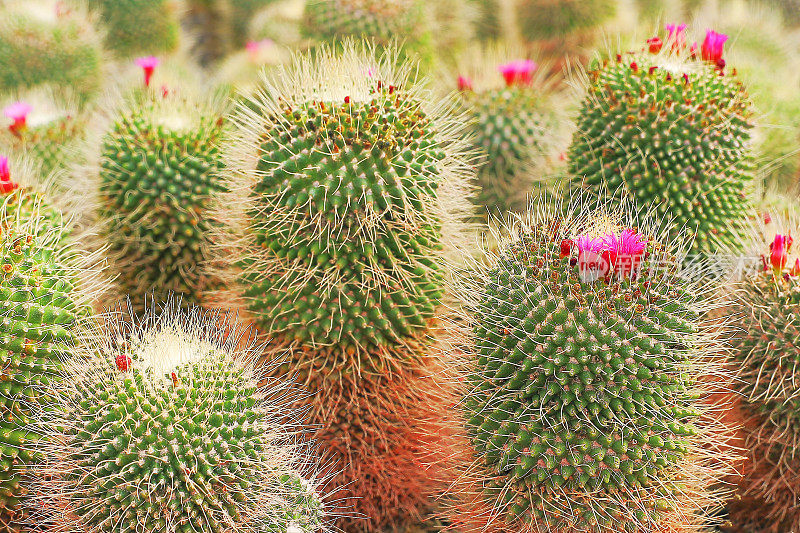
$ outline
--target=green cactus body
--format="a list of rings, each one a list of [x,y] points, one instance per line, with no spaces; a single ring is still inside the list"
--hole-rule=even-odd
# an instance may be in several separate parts
[[[593,66],[589,74],[589,83],[569,152],[569,170],[575,186],[598,192],[606,189],[617,195],[631,194],[640,207],[655,205],[660,216],[674,219],[675,234],[687,229],[693,241],[692,254],[709,254],[724,246],[736,249],[750,204],[746,194],[753,178],[750,152],[751,106],[741,83],[730,73],[723,74],[711,63],[663,51],[656,54],[645,53],[621,55]]]
[[[147,295],[154,291],[156,298],[165,298],[171,293],[181,294],[187,303],[199,302],[204,291],[210,289],[211,279],[199,269],[208,256],[210,222],[206,215],[211,196],[222,189],[217,173],[222,166],[219,144],[224,129],[223,112],[180,97],[162,98],[158,95],[134,102],[117,116],[112,128],[103,138],[99,168],[100,207],[99,215],[105,226],[102,235],[109,248],[109,255],[117,264],[119,286],[122,293],[131,296],[135,307],[140,309]]]
[[[472,119],[475,146],[487,155],[486,160],[477,168],[476,181],[480,191],[477,196],[476,203],[493,214],[503,214],[509,211],[524,209],[526,202],[526,195],[530,190],[530,183],[525,181],[526,174],[530,174],[537,161],[545,156],[547,132],[551,129],[553,120],[542,104],[543,99],[537,88],[524,86],[513,86],[504,88],[477,92],[467,91],[462,92],[462,101]]]
[[[40,393],[39,389],[57,377],[59,370],[59,357],[74,338],[73,328],[88,311],[79,296],[74,269],[69,263],[70,251],[64,248],[59,213],[42,205],[37,196],[22,189],[3,194],[2,219],[2,235],[0,239],[0,297],[4,318],[0,340],[0,357],[3,369],[0,433],[0,532],[20,532],[25,514],[21,505],[29,490],[24,477],[32,464],[41,458],[36,444],[41,435],[31,427],[31,412],[49,404],[49,397]]]
[[[246,40],[250,35],[250,23],[253,17],[261,10],[275,3],[277,0],[229,0],[230,4],[230,16],[231,32],[234,39],[234,43],[240,46],[245,44]]]
[[[106,46],[120,56],[124,58],[140,55],[165,53],[175,50],[179,43],[179,23],[176,2],[169,0],[87,0],[87,6],[98,10],[106,30]]]
[[[469,0],[477,10],[476,25],[476,36],[481,40],[499,40],[503,34],[503,26],[502,22],[503,14],[503,0]]]
[[[347,352],[386,349],[424,333],[443,292],[443,272],[435,257],[440,247],[440,224],[429,211],[440,179],[438,165],[445,156],[436,141],[432,124],[419,105],[400,88],[380,86],[364,101],[314,102],[286,107],[269,119],[274,126],[262,145],[257,170],[262,178],[253,189],[254,207],[251,213],[256,246],[270,253],[271,268],[245,264],[244,294],[260,325],[272,333],[309,346],[334,346]],[[367,359],[361,362],[367,368],[374,362]]]
[[[530,41],[542,39],[563,38],[580,33],[593,30],[615,15],[617,0],[519,0],[516,6],[516,12],[523,37]]]
[[[317,493],[295,468],[307,469],[295,443],[298,428],[281,422],[289,407],[282,404],[292,392],[285,384],[270,381],[261,391],[252,368],[253,353],[237,353],[235,336],[226,336],[201,318],[164,315],[144,329],[126,321],[114,327],[86,353],[73,353],[64,366],[67,386],[49,389],[61,409],[38,420],[56,437],[49,441],[56,477],[42,484],[40,497],[49,506],[56,524],[99,532],[131,533],[145,530],[155,533],[181,531],[214,532],[237,531],[256,533],[298,531],[314,533],[320,530],[323,510]]]
[[[0,93],[12,93],[46,85],[75,96],[83,104],[93,97],[101,89],[103,56],[100,40],[85,13],[60,7],[58,2],[42,0],[30,2],[10,2],[0,8]]]
[[[0,145],[6,145],[13,151],[26,154],[41,165],[42,172],[46,175],[57,169],[65,168],[68,162],[76,141],[83,134],[84,124],[74,116],[66,115],[36,125],[32,125],[16,135],[9,132],[0,133]]]

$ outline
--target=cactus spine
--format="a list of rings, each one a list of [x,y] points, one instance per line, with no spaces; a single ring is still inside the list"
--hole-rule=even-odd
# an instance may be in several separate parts
[[[242,336],[234,324],[220,330],[218,317],[203,315],[196,309],[180,314],[168,308],[160,314],[125,320],[118,313],[105,316],[105,328],[94,332],[86,346],[74,346],[63,364],[65,379],[43,390],[54,398],[58,409],[42,412],[36,420],[46,437],[43,447],[49,460],[43,463],[36,501],[57,531],[139,532],[165,533],[179,531],[215,532],[234,531],[253,533],[297,531],[315,533],[323,528],[322,504],[310,475],[308,450],[296,444],[300,418],[291,403],[297,392],[284,382],[268,381],[261,389],[253,365],[257,349],[236,347]]]
[[[427,448],[421,425],[441,404],[428,390],[438,386],[436,378],[428,377],[434,320],[443,294],[442,232],[456,225],[440,199],[465,197],[458,184],[465,167],[461,156],[462,144],[452,136],[457,129],[408,76],[409,66],[396,67],[393,53],[375,54],[347,43],[341,56],[324,47],[309,57],[298,56],[289,70],[266,79],[256,98],[238,114],[240,163],[227,172],[231,194],[220,203],[231,234],[217,239],[225,256],[235,258],[239,270],[225,286],[238,287],[235,296],[278,351],[287,351],[290,363],[310,385],[312,422],[320,426],[317,436],[325,449],[344,464],[344,470],[334,481],[335,493],[368,520],[343,520],[341,526],[353,530],[375,531],[388,524],[415,516],[426,503],[427,472],[418,465],[418,454]],[[233,252],[224,243],[239,244]]]
[[[673,218],[676,234],[688,229],[693,243],[692,254],[710,254],[722,247],[736,248],[750,204],[746,194],[752,179],[750,144],[752,110],[746,92],[732,70],[724,68],[721,47],[708,51],[712,59],[703,59],[707,50],[687,50],[683,26],[673,30],[664,44],[659,36],[649,40],[649,50],[596,62],[589,72],[587,94],[582,105],[575,135],[569,150],[569,170],[575,185],[597,192],[607,189],[618,195],[631,194],[642,208],[657,203],[660,216]]]

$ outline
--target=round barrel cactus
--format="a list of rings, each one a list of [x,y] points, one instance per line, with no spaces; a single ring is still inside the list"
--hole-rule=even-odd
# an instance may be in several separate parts
[[[41,447],[49,459],[42,464],[36,492],[37,503],[57,530],[166,533],[177,531],[212,532],[317,532],[323,529],[324,510],[313,479],[313,464],[306,447],[296,444],[301,416],[292,407],[297,392],[288,383],[270,380],[259,386],[262,375],[253,368],[257,349],[236,347],[241,335],[234,324],[220,324],[219,317],[201,314],[196,308],[179,314],[168,307],[160,314],[137,318],[123,318],[129,313],[109,314],[86,346],[73,346],[63,362],[64,379],[42,390],[54,400],[57,409],[43,411],[36,419],[46,438]]]
[[[174,51],[179,43],[179,31],[178,4],[173,0],[86,0],[87,5],[98,12],[105,29],[105,46],[119,56],[125,58],[143,54],[152,54]]]
[[[511,226],[487,265],[476,265],[476,274],[464,283],[471,331],[466,347],[470,370],[462,404],[469,453],[454,495],[459,499],[451,518],[462,531],[579,532],[702,531],[707,513],[719,503],[709,489],[731,468],[719,450],[705,447],[723,443],[726,435],[706,401],[707,391],[702,375],[725,376],[708,358],[710,326],[702,317],[708,308],[706,293],[682,271],[678,247],[657,224],[608,209],[586,210],[585,197],[556,207],[544,202],[521,223]]]
[[[722,57],[722,47],[727,37],[710,30],[701,48],[686,45],[685,26],[669,25],[669,37],[649,39],[647,50],[596,61],[588,73],[588,85],[569,152],[569,169],[574,185],[599,193],[607,191],[620,196],[631,195],[641,208],[656,204],[658,212],[663,218],[672,218],[676,234],[688,230],[693,243],[692,254],[710,254],[724,247],[734,249],[740,240],[750,205],[747,193],[753,178],[751,150],[752,107],[744,88]]]
[[[333,481],[334,493],[367,520],[343,519],[340,527],[356,531],[370,531],[414,517],[426,504],[428,473],[420,467],[418,453],[425,450],[427,437],[420,426],[442,402],[426,391],[439,385],[435,378],[426,379],[435,321],[444,292],[443,235],[461,227],[454,210],[466,216],[463,145],[453,134],[459,131],[437,101],[409,78],[407,66],[398,67],[391,52],[378,56],[364,48],[346,45],[341,56],[329,47],[296,58],[290,68],[266,77],[253,100],[239,111],[236,148],[240,161],[226,171],[229,194],[222,196],[217,211],[226,231],[217,239],[221,260],[233,266],[226,284],[232,303],[245,311],[261,331],[272,339],[271,347],[288,358],[284,370],[295,369],[313,393],[308,401],[320,444],[345,467]]]
[[[157,299],[165,298],[171,293],[180,294],[187,303],[200,303],[203,293],[211,288],[212,278],[200,268],[209,256],[211,222],[208,217],[211,196],[223,189],[217,173],[223,166],[220,145],[224,130],[224,106],[176,94],[165,96],[149,93],[141,98],[135,98],[116,114],[112,125],[102,139],[98,172],[100,198],[98,216],[103,224],[101,235],[119,275],[117,281],[121,293],[130,297],[135,308],[141,309],[147,295],[154,294]]]

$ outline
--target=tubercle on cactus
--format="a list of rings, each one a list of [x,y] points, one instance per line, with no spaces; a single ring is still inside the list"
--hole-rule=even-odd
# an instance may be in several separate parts
[[[666,226],[644,215],[634,216],[609,201],[598,209],[587,196],[556,203],[541,200],[526,216],[500,230],[500,244],[487,265],[475,264],[476,274],[456,287],[468,310],[465,349],[468,379],[462,390],[462,435],[456,445],[462,460],[452,462],[455,502],[448,516],[460,531],[580,532],[661,531],[702,531],[710,518],[706,515],[726,497],[716,487],[731,470],[732,451],[721,451],[731,431],[722,424],[708,395],[717,379],[730,382],[724,361],[712,358],[717,325],[700,317],[716,304],[698,282],[681,273],[680,244],[669,239]],[[601,276],[587,276],[579,256],[595,253],[597,261],[612,260],[603,252],[615,248],[618,254]],[[636,265],[618,269],[613,265]]]

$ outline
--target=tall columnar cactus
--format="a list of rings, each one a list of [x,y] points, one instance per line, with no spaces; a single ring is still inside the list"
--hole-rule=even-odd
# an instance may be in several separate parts
[[[92,24],[92,18],[76,6],[55,0],[9,0],[0,5],[0,96],[47,85],[74,95],[84,103],[95,95],[101,87],[102,81],[103,54],[101,42]]]
[[[127,58],[143,54],[153,54],[174,51],[179,43],[179,22],[178,3],[173,0],[85,0],[88,6],[97,11],[104,26],[106,47],[120,57]]]
[[[475,59],[482,54],[473,51],[466,54],[465,69],[457,79],[463,109],[469,118],[473,136],[474,148],[484,156],[477,168],[476,183],[478,190],[476,201],[478,208],[484,215],[488,212],[497,215],[524,209],[532,186],[532,177],[537,173],[542,174],[548,162],[548,153],[554,144],[555,117],[549,104],[553,84],[537,72],[538,66],[533,60],[517,60],[502,64],[497,60],[500,54],[484,53],[484,59]]]
[[[211,278],[201,271],[201,265],[208,259],[211,228],[207,213],[212,195],[223,189],[217,174],[223,164],[219,144],[224,131],[223,106],[177,94],[164,97],[158,92],[135,98],[115,115],[112,125],[103,137],[97,171],[99,192],[98,216],[102,224],[101,236],[108,248],[108,253],[119,275],[117,279],[121,293],[130,297],[135,308],[140,309],[148,295],[153,293],[158,300],[172,293],[181,294],[187,303],[199,303],[203,292],[211,287]]]
[[[459,292],[466,295],[471,333],[465,346],[470,372],[462,404],[468,446],[454,494],[460,499],[451,517],[460,531],[581,532],[701,531],[706,525],[704,515],[718,503],[708,489],[730,469],[718,448],[724,438],[712,409],[706,405],[704,379],[724,377],[724,371],[709,359],[710,329],[701,317],[707,309],[706,294],[681,271],[674,244],[658,225],[611,211],[586,211],[583,198],[567,205],[540,207],[523,222],[505,229],[509,232],[487,264],[476,264],[476,275],[467,280]]]
[[[564,38],[593,30],[615,15],[617,4],[617,0],[518,0],[516,7],[516,14],[518,18],[520,31],[525,39],[532,41],[555,38]]]
[[[800,526],[800,510],[797,504],[800,493],[797,477],[790,474],[800,467],[796,451],[796,436],[800,430],[800,407],[796,374],[800,351],[800,260],[792,244],[792,231],[797,236],[798,222],[775,218],[755,240],[761,260],[736,283],[736,299],[730,311],[735,319],[732,353],[738,369],[737,379],[733,383],[743,398],[743,408],[748,417],[745,424],[745,448],[748,461],[744,479],[741,485],[743,501],[733,505],[732,518],[735,530],[771,531],[776,532],[797,530]]]
[[[41,390],[53,398],[57,408],[41,412],[35,420],[46,438],[41,447],[47,456],[36,491],[36,503],[56,531],[133,532],[171,533],[175,531],[269,533],[317,533],[323,529],[324,511],[313,477],[314,469],[309,449],[297,443],[300,419],[292,404],[298,392],[285,382],[271,380],[259,387],[260,376],[253,367],[258,350],[237,348],[241,336],[234,325],[221,329],[218,318],[202,315],[195,309],[180,315],[168,308],[164,313],[139,321],[108,315],[103,329],[95,332],[87,346],[73,346],[63,363],[64,379]]]
[[[91,312],[87,304],[92,295],[90,277],[84,277],[80,271],[85,265],[76,251],[63,237],[67,230],[61,221],[61,213],[46,204],[25,175],[21,162],[0,157],[0,296],[3,318],[0,337],[0,363],[3,369],[0,429],[0,532],[19,532],[26,519],[25,502],[30,489],[26,476],[32,464],[42,458],[37,445],[42,434],[32,424],[30,416],[49,405],[50,397],[40,393],[40,387],[59,377],[59,356],[75,338],[73,328]]]
[[[726,37],[710,30],[701,49],[685,45],[684,26],[669,25],[671,33],[664,44],[659,36],[648,40],[648,50],[596,62],[588,73],[588,86],[569,153],[569,168],[574,184],[597,192],[606,189],[617,195],[631,194],[642,208],[658,203],[658,213],[665,218],[672,218],[675,231],[690,230],[694,254],[709,254],[721,247],[735,247],[743,229],[749,204],[746,194],[752,179],[750,140],[752,109],[744,88],[722,58],[722,45]]]
[[[233,295],[271,342],[273,350],[287,353],[287,368],[296,369],[309,385],[311,418],[323,447],[344,466],[332,483],[338,497],[368,519],[341,521],[348,530],[372,531],[415,515],[424,505],[428,474],[419,463],[419,454],[428,450],[422,425],[440,406],[433,389],[440,384],[430,376],[432,329],[443,294],[442,233],[459,226],[442,202],[459,204],[465,193],[458,185],[465,166],[454,132],[459,131],[437,103],[408,77],[408,66],[397,68],[391,51],[376,58],[371,52],[346,44],[341,57],[327,47],[296,58],[290,68],[264,80],[256,99],[238,113],[240,162],[228,171],[230,195],[220,200],[220,216],[228,220],[230,233],[218,239],[223,260],[238,267],[227,286],[236,290]],[[458,207],[466,217],[466,202]]]

